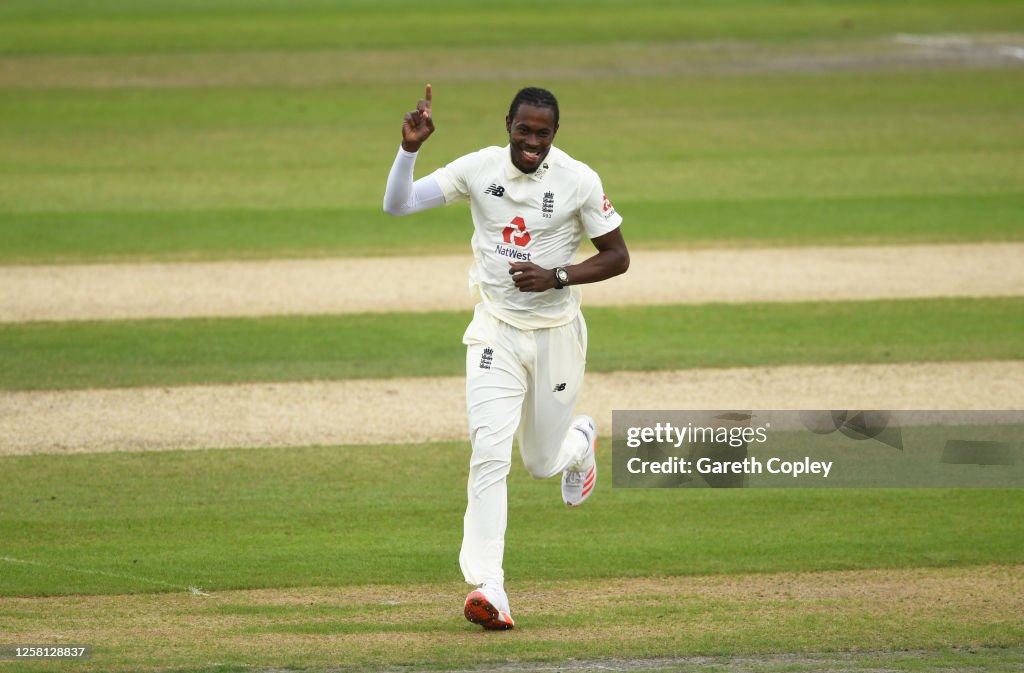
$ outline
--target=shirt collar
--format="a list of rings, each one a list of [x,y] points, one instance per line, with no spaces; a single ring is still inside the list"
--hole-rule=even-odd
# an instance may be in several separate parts
[[[558,151],[553,145],[550,149],[542,164],[537,170],[532,173],[523,173],[512,163],[510,151],[510,145],[505,145],[505,177],[509,180],[513,180],[521,178],[528,178],[538,182],[541,182],[554,165]]]

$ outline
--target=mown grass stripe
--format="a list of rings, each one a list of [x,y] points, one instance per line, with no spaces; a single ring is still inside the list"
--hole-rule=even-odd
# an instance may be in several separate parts
[[[339,209],[218,209],[200,210],[0,213],[0,264],[19,264],[336,257],[392,256],[422,254],[469,254],[470,223],[468,214],[456,209],[432,210],[410,218],[388,218],[377,206]],[[1024,240],[1020,217],[1024,209],[1024,193],[999,193],[816,198],[779,198],[616,201],[616,208],[628,216],[624,229],[629,245],[635,248],[659,248],[897,244]]]
[[[5,483],[0,495],[0,555],[42,563],[39,567],[5,563],[0,596],[153,591],[154,587],[119,574],[153,578],[182,587],[199,586],[208,591],[264,587],[325,586],[458,580],[457,556],[464,507],[468,446],[464,441],[419,445],[324,447],[0,458]],[[533,480],[517,460],[510,479],[510,530],[515,537],[505,556],[508,576],[524,580],[973,565],[1020,562],[1024,540],[1017,532],[1024,489],[791,490],[615,489],[606,486],[585,508],[569,512],[559,498],[557,480]],[[571,518],[573,536],[555,535],[552,526]],[[580,538],[594,541],[585,555],[577,551]],[[96,574],[75,573],[63,567],[94,570]],[[602,442],[601,461],[611,454]]]
[[[461,374],[465,365],[461,336],[471,317],[467,311],[414,314],[279,317],[251,319],[209,319],[17,324],[0,325],[0,389],[56,389],[272,381],[291,381]],[[708,367],[1024,359],[1024,298],[991,298],[802,303],[593,308],[586,311],[591,336],[588,363],[590,371],[649,370]]]
[[[801,198],[1020,193],[1021,97],[1012,69],[974,72],[849,73],[817,78],[803,73],[729,78],[639,77],[614,82],[576,79],[553,83],[565,113],[557,144],[599,171],[612,202],[669,202],[687,199]],[[388,168],[399,140],[394,126],[422,86],[388,84],[311,87],[210,87],[73,91],[0,90],[0,212],[141,212],[247,210],[339,210],[362,207],[377,214]],[[434,81],[438,120],[446,124],[424,148],[417,164],[421,174],[478,147],[508,142],[501,122],[511,94],[506,81]],[[985,217],[966,217],[959,226],[966,231]],[[469,221],[463,215],[448,224],[465,232]],[[632,227],[644,222],[623,211]],[[669,218],[684,230],[690,222]]]
[[[1010,590],[1022,575],[1021,566],[1007,565],[963,569],[955,568],[759,574],[693,577],[515,581],[513,592],[518,629],[507,637],[484,634],[463,620],[455,600],[465,589],[457,581],[344,588],[326,587],[219,592],[210,600],[183,600],[179,595],[83,596],[7,599],[13,632],[78,633],[81,641],[95,643],[92,662],[76,662],[75,670],[129,671],[154,670],[153,652],[160,652],[161,670],[212,673],[289,670],[351,672],[404,670],[410,672],[499,670],[505,673],[538,673],[612,670],[624,673],[699,673],[710,670],[734,673],[885,673],[931,671],[994,671],[1018,673],[1024,655],[1019,624],[1005,617],[1022,610],[1022,594]],[[472,666],[467,665],[466,652],[472,652]]]
[[[739,0],[681,5],[654,1],[636,2],[627,13],[613,3],[597,4],[572,0],[554,6],[532,0],[514,8],[450,2],[428,10],[414,1],[389,2],[382,6],[351,2],[328,3],[306,0],[293,6],[265,0],[243,10],[237,2],[195,3],[156,2],[152,7],[116,0],[88,4],[88,9],[66,1],[47,3],[43,6],[18,0],[3,8],[0,34],[1,54],[241,51],[254,48],[284,50],[381,47],[409,49],[419,46],[448,47],[499,44],[524,47],[547,46],[551,41],[536,32],[531,16],[545,12],[545,35],[558,35],[560,43],[583,44],[599,41],[672,41],[698,38],[779,40],[823,36],[843,39],[856,26],[857,34],[882,35],[898,32],[910,24],[920,31],[1010,30],[1024,22],[1024,16],[1014,5],[991,0],[972,3],[911,1],[895,6],[875,0],[847,1],[834,5],[798,4],[780,6],[759,0]]]

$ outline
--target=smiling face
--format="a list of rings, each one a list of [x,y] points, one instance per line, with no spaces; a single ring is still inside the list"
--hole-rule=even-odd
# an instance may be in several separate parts
[[[511,158],[514,165],[523,173],[532,173],[538,169],[549,152],[558,128],[553,110],[548,107],[541,107],[523,103],[517,107],[514,118],[506,117],[506,124],[509,135]]]

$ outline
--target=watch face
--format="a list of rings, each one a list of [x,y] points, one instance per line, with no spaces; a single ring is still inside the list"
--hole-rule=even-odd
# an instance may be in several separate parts
[[[560,284],[564,285],[568,284],[569,279],[568,274],[566,270],[562,268],[558,268],[556,271],[556,276]]]

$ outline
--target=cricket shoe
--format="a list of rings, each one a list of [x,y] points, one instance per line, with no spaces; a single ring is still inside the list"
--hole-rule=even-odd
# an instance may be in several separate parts
[[[493,583],[486,583],[467,595],[464,607],[464,613],[467,620],[481,626],[486,630],[508,630],[514,628],[514,622],[510,615],[508,599],[501,585]]]
[[[596,453],[597,431],[595,421],[590,416],[577,416],[573,422],[571,427],[583,433],[587,440],[588,444],[585,455],[577,464],[563,471],[561,488],[563,500],[569,507],[575,507],[584,503],[592,493],[596,483]]]

